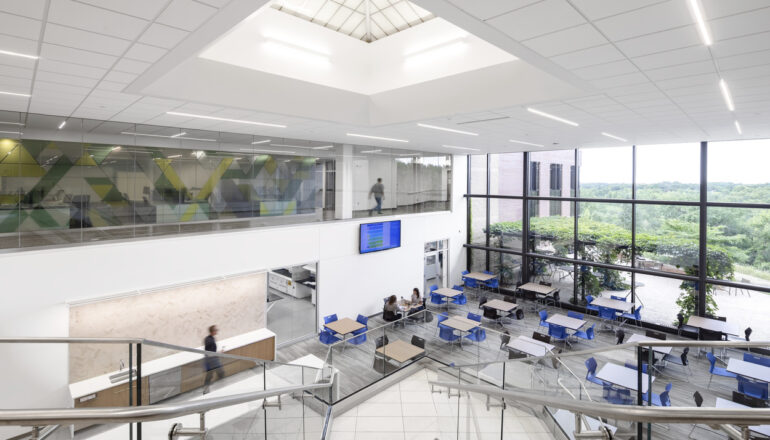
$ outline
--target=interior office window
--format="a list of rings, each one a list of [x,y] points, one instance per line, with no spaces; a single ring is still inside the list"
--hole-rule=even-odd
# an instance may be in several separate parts
[[[550,166],[550,197],[561,197],[562,193],[562,164],[551,163]],[[561,216],[561,201],[550,201],[550,207],[549,212],[551,216]]]
[[[576,169],[576,165],[570,165],[570,197],[575,197],[576,195],[577,180]],[[570,216],[574,216],[574,204],[570,204]]]
[[[540,163],[536,161],[530,161],[529,172],[529,196],[538,196],[540,188],[540,177],[539,173],[540,169]],[[539,200],[530,200],[528,203],[529,217],[539,217]]]

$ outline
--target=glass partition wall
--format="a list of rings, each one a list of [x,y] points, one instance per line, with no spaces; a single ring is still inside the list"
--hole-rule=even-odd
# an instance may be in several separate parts
[[[270,135],[257,135],[83,119],[0,111],[0,249],[64,245],[116,239],[124,239],[311,222],[375,215],[370,190],[379,177],[384,185],[383,215],[450,210],[451,155],[282,138]],[[354,194],[354,203],[347,213],[334,207],[344,191]],[[353,174],[342,180],[342,168]],[[348,167],[336,166],[341,161],[350,162]]]
[[[641,307],[641,318],[646,325],[672,328],[692,315],[710,316],[734,322],[742,329],[751,326],[754,338],[770,337],[770,327],[760,325],[762,317],[770,305],[770,178],[764,168],[770,157],[770,140],[737,141],[529,152],[469,156],[467,200],[469,240],[467,246],[469,270],[490,270],[499,275],[502,288],[512,292],[520,282],[549,282],[560,289],[560,300],[571,307],[585,308],[587,296],[623,297]]]

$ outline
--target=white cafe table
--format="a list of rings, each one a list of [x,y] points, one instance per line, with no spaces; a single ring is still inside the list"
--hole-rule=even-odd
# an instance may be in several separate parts
[[[633,334],[626,342],[628,343],[635,342],[661,342],[660,339],[653,338],[637,334]],[[665,355],[670,354],[672,347],[668,346],[669,347],[663,346],[655,346],[657,347],[652,347],[653,351]]]
[[[531,356],[542,356],[551,351],[556,347],[550,344],[545,343],[526,336],[520,335],[516,339],[512,339],[507,345],[507,347],[513,350],[527,354]]]
[[[608,308],[616,310],[622,312],[628,312],[634,309],[634,303],[614,299],[610,298],[600,297],[596,297],[589,305]]]
[[[750,407],[718,397],[717,396],[715,408],[738,409],[751,409]],[[770,437],[770,425],[756,425],[754,426],[750,426],[748,427],[750,431],[769,437]]]
[[[735,358],[730,358],[726,367],[727,371],[762,382],[770,383],[770,367],[745,361]]]
[[[577,330],[587,323],[585,320],[570,317],[560,314],[553,314],[545,321],[550,324],[553,324],[574,330]]]
[[[627,368],[624,366],[608,362],[594,375],[599,379],[617,386],[628,389],[632,391],[637,391],[638,377],[638,370]],[[648,388],[648,376],[646,373],[642,373],[642,392],[647,394]],[[654,382],[655,378],[653,375],[650,379]]]

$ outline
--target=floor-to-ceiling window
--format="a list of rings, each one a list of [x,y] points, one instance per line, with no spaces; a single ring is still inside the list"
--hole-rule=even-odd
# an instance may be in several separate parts
[[[770,221],[770,178],[763,168],[770,158],[770,140],[653,145],[481,155],[470,158],[468,203],[473,216],[469,221],[473,236],[467,245],[473,269],[487,269],[500,274],[502,288],[513,288],[517,282],[548,281],[561,289],[560,300],[584,306],[586,296],[623,296],[641,306],[644,322],[664,326],[674,326],[680,313],[686,318],[693,314],[716,316],[754,329],[754,336],[770,336],[770,329],[761,331],[759,321],[770,306]]]

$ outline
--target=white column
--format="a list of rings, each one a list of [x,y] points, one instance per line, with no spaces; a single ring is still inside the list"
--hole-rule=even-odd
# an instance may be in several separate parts
[[[353,146],[345,143],[341,148],[336,149],[339,153],[336,160],[335,177],[335,219],[347,219],[352,218],[353,206]]]

